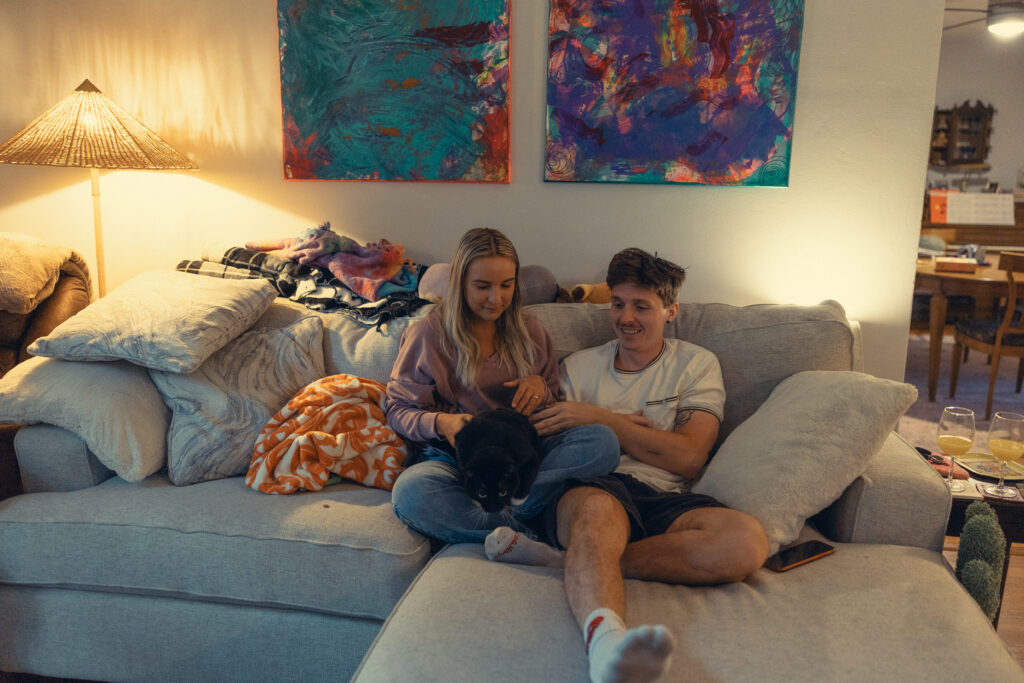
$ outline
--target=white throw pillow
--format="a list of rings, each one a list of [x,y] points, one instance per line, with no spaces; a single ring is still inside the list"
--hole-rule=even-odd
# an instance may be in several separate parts
[[[301,388],[325,375],[323,349],[323,325],[319,316],[309,316],[282,328],[252,329],[209,357],[195,372],[183,374],[151,370],[150,375],[173,415],[167,436],[168,476],[174,485],[186,485],[246,473],[251,459],[255,442],[265,424]]]
[[[770,540],[772,553],[796,538],[807,519],[832,503],[865,469],[902,414],[918,398],[915,386],[848,371],[806,371],[797,373],[779,383],[759,409],[729,435],[691,491],[712,496],[732,508],[751,514],[761,522]]]
[[[133,278],[63,323],[47,336],[35,341],[27,350],[34,355],[59,358],[66,360],[126,360],[144,367],[175,372],[191,372],[213,353],[250,327],[271,304],[276,295],[274,287],[265,279],[231,280],[199,276],[175,271],[148,271]]]
[[[102,464],[127,481],[139,481],[159,470],[164,464],[169,413],[145,369],[126,362],[92,363],[70,362],[41,358],[30,358],[12,369],[0,381],[0,423],[26,424],[45,423],[64,428],[79,436]]]

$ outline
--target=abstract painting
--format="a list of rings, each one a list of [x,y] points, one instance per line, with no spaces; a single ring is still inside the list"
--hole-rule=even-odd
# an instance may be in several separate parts
[[[285,177],[290,179],[509,182],[509,0],[278,0]]]
[[[785,186],[788,180],[804,0],[550,0],[547,99],[547,139],[545,181],[560,181]]]

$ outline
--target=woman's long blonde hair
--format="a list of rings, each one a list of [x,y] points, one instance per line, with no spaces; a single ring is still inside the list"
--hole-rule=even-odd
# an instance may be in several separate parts
[[[528,333],[522,311],[522,298],[519,278],[520,264],[514,245],[502,232],[492,228],[474,228],[465,233],[458,243],[452,259],[447,292],[438,309],[446,338],[441,342],[453,345],[457,360],[456,374],[465,387],[474,385],[484,359],[479,345],[472,332],[474,317],[465,300],[464,291],[466,274],[472,261],[480,257],[499,256],[508,258],[515,263],[515,287],[510,305],[496,321],[495,350],[502,362],[517,371],[518,377],[524,377],[532,373],[536,354],[535,345]]]

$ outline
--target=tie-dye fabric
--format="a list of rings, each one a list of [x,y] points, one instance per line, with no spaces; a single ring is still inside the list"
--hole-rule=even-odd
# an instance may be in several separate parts
[[[403,469],[407,451],[404,443],[387,424],[381,405],[386,388],[378,382],[345,374],[340,374],[319,379],[305,387],[282,408],[265,426],[256,442],[245,482],[250,488],[267,494],[288,494],[301,490],[317,491],[323,488],[332,473],[368,486],[391,490],[397,477]]]

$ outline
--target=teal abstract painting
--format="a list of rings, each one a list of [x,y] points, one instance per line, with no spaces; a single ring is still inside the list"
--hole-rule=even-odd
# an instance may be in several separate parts
[[[285,177],[291,179],[413,181],[509,182],[509,0],[278,0],[278,13]]]
[[[802,0],[549,0],[546,181],[784,186],[788,184],[803,14]]]

